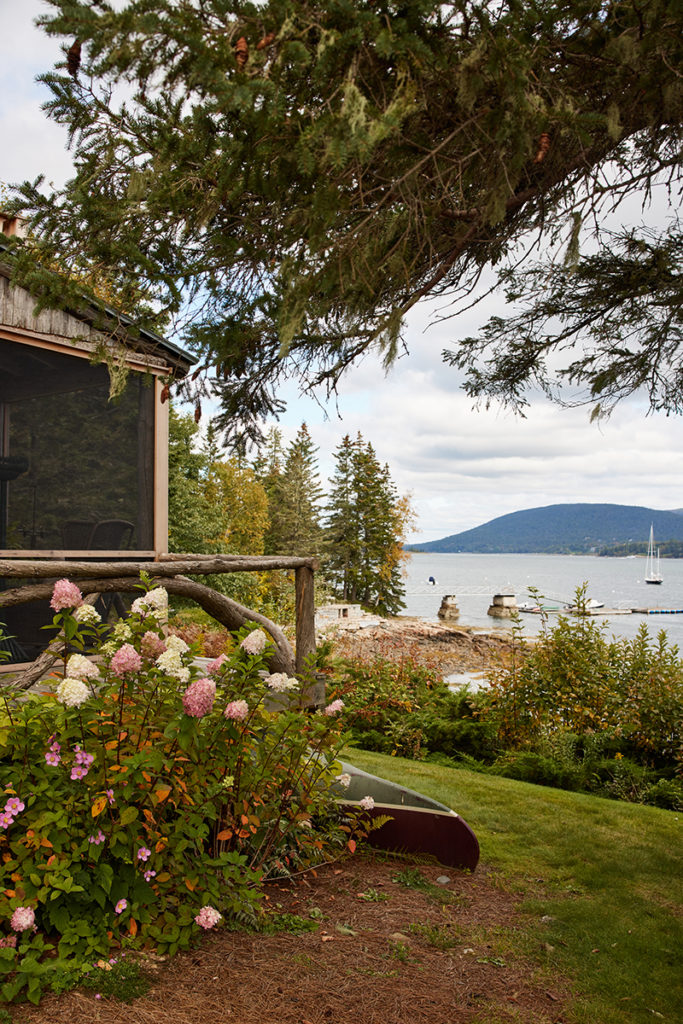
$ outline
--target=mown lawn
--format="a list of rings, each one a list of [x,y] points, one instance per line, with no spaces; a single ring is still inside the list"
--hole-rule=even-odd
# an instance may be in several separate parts
[[[346,759],[360,768],[416,789],[454,808],[476,832],[481,848],[481,862],[499,871],[502,883],[513,887],[523,895],[529,928],[506,937],[543,966],[573,979],[576,996],[573,1011],[576,1024],[630,1024],[658,1020],[683,1022],[683,1006],[681,829],[683,815],[646,806],[618,802],[461,770],[396,758],[353,749],[347,752]]]

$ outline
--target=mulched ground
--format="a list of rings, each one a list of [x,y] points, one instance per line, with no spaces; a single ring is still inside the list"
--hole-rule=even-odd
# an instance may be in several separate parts
[[[568,985],[559,978],[547,979],[535,965],[509,950],[514,930],[526,925],[514,897],[495,874],[480,866],[473,875],[422,863],[417,870],[431,884],[426,892],[405,886],[396,875],[416,866],[402,858],[384,859],[365,853],[293,883],[269,886],[269,904],[280,913],[296,914],[319,923],[316,931],[299,934],[283,933],[269,936],[220,931],[204,935],[198,948],[156,965],[153,985],[147,995],[128,1005],[112,999],[97,1000],[92,992],[74,992],[44,999],[39,1008],[12,1008],[15,1024],[175,1024],[505,1024],[560,1024],[567,1021]],[[543,945],[543,923],[538,921],[539,946]],[[446,873],[451,880],[444,886],[435,880]]]

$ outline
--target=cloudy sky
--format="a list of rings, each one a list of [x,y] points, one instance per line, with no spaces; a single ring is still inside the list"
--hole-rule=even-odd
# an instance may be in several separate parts
[[[293,437],[299,424],[305,420],[319,449],[322,475],[332,473],[332,454],[344,434],[361,432],[375,447],[380,459],[387,462],[400,493],[410,492],[419,517],[418,530],[410,540],[427,541],[473,527],[508,512],[561,502],[612,502],[666,509],[683,507],[683,423],[679,417],[646,416],[644,405],[635,400],[622,405],[605,424],[590,424],[587,409],[558,409],[538,395],[523,420],[501,409],[477,410],[459,388],[458,374],[441,363],[440,353],[455,337],[473,333],[491,312],[492,299],[460,319],[428,328],[429,308],[417,309],[411,318],[406,335],[409,352],[387,376],[377,361],[369,357],[345,379],[337,403],[326,408],[292,393],[288,411],[280,424],[286,439]],[[60,58],[59,45],[34,29],[33,18],[47,6],[39,0],[0,0],[0,36],[4,46],[0,71],[0,182],[16,182],[43,174],[58,185],[68,177],[70,164],[63,131],[46,120],[40,109],[46,92],[34,82],[35,76]]]

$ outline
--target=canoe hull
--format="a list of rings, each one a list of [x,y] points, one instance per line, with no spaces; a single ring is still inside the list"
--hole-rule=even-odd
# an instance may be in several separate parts
[[[375,803],[369,814],[373,819],[390,815],[392,819],[370,833],[368,843],[377,848],[432,856],[445,866],[474,870],[479,860],[479,844],[473,831],[459,815],[447,806],[424,795],[360,770],[349,764],[343,764],[343,770],[351,776],[351,782],[345,795],[338,794],[339,803],[348,810],[359,811],[361,797],[372,796]]]

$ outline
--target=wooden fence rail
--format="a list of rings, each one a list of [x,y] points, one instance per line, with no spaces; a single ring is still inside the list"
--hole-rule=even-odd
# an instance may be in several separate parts
[[[139,584],[140,573],[145,571],[153,582],[164,585],[170,593],[191,598],[226,628],[233,630],[253,620],[270,634],[275,648],[270,664],[272,670],[290,674],[303,672],[307,660],[315,653],[315,633],[314,574],[319,564],[315,558],[168,554],[155,561],[114,561],[0,560],[0,578],[32,579],[37,582],[0,590],[0,609],[50,597],[53,584],[46,581],[65,576],[77,580],[82,591],[90,595],[108,592],[135,591]],[[186,578],[185,574],[204,575],[237,572],[262,572],[276,569],[295,570],[296,654],[279,626],[266,617],[202,584]]]

